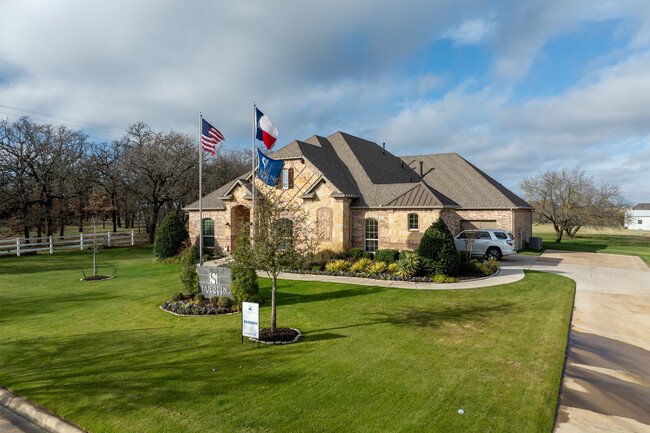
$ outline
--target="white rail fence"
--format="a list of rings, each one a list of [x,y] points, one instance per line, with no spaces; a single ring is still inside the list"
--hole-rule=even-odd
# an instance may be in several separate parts
[[[110,247],[121,245],[126,245],[135,246],[134,230],[130,231],[110,232],[91,234],[86,234],[82,233],[78,235],[66,236],[54,236],[33,238],[29,238],[29,243],[26,243],[26,238],[19,238],[0,240],[0,255],[13,254],[19,256],[23,253],[42,251],[48,251],[52,255],[56,249],[92,249],[96,247]]]

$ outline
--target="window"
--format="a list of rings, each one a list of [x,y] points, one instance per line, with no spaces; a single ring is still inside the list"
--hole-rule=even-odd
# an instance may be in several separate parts
[[[489,233],[490,232],[478,232],[478,234],[477,238],[480,239],[492,239]]]
[[[419,216],[418,214],[410,213],[412,214],[408,214],[408,230],[411,231],[415,231],[419,230]]]
[[[288,168],[286,169],[282,169],[279,180],[275,188],[282,189],[293,189],[293,168]]]
[[[495,235],[497,239],[506,240],[508,239],[508,235],[507,237],[506,233],[498,232],[494,232],[494,236]]]
[[[284,250],[292,248],[293,238],[293,221],[286,218],[282,218],[277,221],[276,230],[277,239],[279,240],[279,248]]]
[[[365,251],[374,252],[378,250],[378,221],[375,219],[365,219]]]
[[[643,224],[643,220],[639,219],[638,222],[639,225]]]
[[[211,219],[203,219],[203,226],[202,230],[203,236],[203,246],[205,247],[214,248],[215,245],[214,240],[214,221]]]

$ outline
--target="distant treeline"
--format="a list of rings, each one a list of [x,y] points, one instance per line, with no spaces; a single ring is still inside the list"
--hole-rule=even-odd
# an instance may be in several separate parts
[[[166,132],[155,131],[143,123],[131,124],[124,136],[111,142],[93,142],[81,131],[50,124],[38,124],[25,117],[14,122],[0,120],[0,218],[6,219],[12,235],[29,238],[30,230],[50,236],[58,232],[63,236],[65,224],[78,224],[81,233],[90,216],[112,219],[113,231],[117,231],[118,227],[132,227],[137,220],[143,220],[152,243],[159,220],[170,210],[184,217],[182,208],[198,199],[198,137],[172,131]],[[203,157],[203,189],[204,195],[250,169],[250,154],[242,151],[227,151],[220,147],[214,156]]]

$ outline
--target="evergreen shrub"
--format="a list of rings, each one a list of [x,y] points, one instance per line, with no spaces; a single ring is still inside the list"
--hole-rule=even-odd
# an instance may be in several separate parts
[[[169,212],[162,222],[159,228],[154,241],[154,247],[153,251],[156,256],[162,259],[174,256],[179,252],[183,244],[188,238],[188,233],[183,222],[181,220],[174,212]]]
[[[234,303],[240,306],[242,302],[260,302],[259,293],[259,288],[256,270],[254,264],[249,235],[247,231],[242,231],[236,242],[236,248],[233,254],[234,260],[231,266],[231,291]]]
[[[348,255],[356,260],[357,260],[364,256],[363,255],[364,251],[360,248],[351,248]]]
[[[429,274],[441,274],[453,276],[458,275],[458,269],[460,262],[459,256],[456,249],[453,236],[443,220],[439,218],[426,230],[421,240],[417,250],[418,254],[424,259],[428,259],[425,263]]]
[[[193,246],[191,246],[185,250],[181,259],[183,266],[180,277],[181,285],[181,292],[187,295],[190,295],[197,292],[198,290],[196,267],[198,260],[198,250]]]
[[[383,262],[388,265],[395,262],[399,259],[399,251],[394,249],[384,249],[378,250],[375,254],[375,260]]]

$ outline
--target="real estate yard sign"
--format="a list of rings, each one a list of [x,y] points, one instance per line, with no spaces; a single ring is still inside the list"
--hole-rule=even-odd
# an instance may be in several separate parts
[[[259,339],[259,304],[257,303],[242,302],[242,336],[252,338]]]
[[[199,290],[206,298],[221,297],[232,297],[231,288],[231,269],[226,267],[208,266],[201,266],[197,268],[198,284]]]

